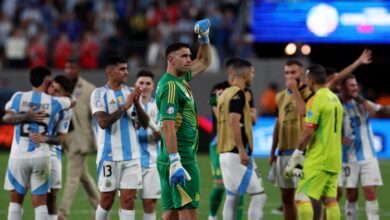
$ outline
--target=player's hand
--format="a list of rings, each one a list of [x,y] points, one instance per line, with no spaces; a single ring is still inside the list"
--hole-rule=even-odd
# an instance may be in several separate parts
[[[29,136],[32,142],[37,145],[38,144],[43,143],[47,143],[45,142],[49,139],[47,137],[38,133],[30,133]]]
[[[289,77],[287,78],[285,83],[287,88],[291,90],[295,90],[298,89],[298,82],[295,78]]]
[[[194,28],[194,32],[199,35],[199,43],[201,44],[205,44],[209,43],[209,36],[208,38],[209,33],[209,29],[211,24],[209,19],[204,19],[196,22]]]
[[[270,166],[277,160],[277,156],[273,153],[271,153],[270,156],[269,160],[269,164]]]
[[[303,152],[296,148],[293,154],[288,162],[284,172],[284,176],[287,178],[292,178],[294,175],[294,170],[296,171],[295,169],[303,166],[304,157]]]
[[[372,61],[372,51],[368,49],[364,49],[362,53],[358,59],[359,64],[370,64]]]
[[[246,167],[249,163],[249,157],[245,150],[239,150],[239,154],[241,162],[241,164],[245,165]]]
[[[131,107],[134,102],[137,102],[138,104],[140,93],[141,95],[141,89],[138,87],[136,87],[128,96],[126,102],[123,107],[127,110],[128,109]]]
[[[191,179],[190,175],[188,173],[183,167],[180,161],[180,157],[178,153],[171,153],[173,154],[169,154],[170,164],[169,178],[170,186],[173,187],[180,183],[181,186],[185,186],[185,181],[190,181]]]

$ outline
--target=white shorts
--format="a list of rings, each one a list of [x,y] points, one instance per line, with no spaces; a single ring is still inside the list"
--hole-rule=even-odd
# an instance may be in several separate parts
[[[156,167],[152,168],[142,169],[142,178],[143,186],[142,190],[140,190],[139,194],[141,199],[160,199],[161,197],[161,193],[160,180],[158,172]]]
[[[28,188],[31,188],[31,195],[43,195],[47,193],[50,187],[49,183],[50,169],[50,157],[40,157],[42,158],[19,159],[15,159],[9,158],[7,172],[4,185],[4,189],[9,191],[14,190],[22,195],[26,194]]]
[[[345,177],[344,179],[345,173],[348,168],[346,168],[346,165],[343,161],[342,168],[342,169],[338,176],[337,185],[338,188],[344,187],[345,185]]]
[[[51,168],[50,181],[51,185],[50,186],[51,189],[61,189],[62,183],[62,168],[61,159],[58,159],[58,157],[51,156],[50,159],[50,170]]]
[[[357,188],[359,183],[359,178],[362,186],[379,186],[383,185],[381,174],[377,158],[373,158],[368,160],[360,161],[356,162],[346,163],[344,169],[344,176],[346,185],[346,188]]]
[[[298,178],[296,177],[290,178],[292,179],[285,178],[283,174],[288,162],[291,157],[292,156],[278,156],[276,162],[274,163],[276,163],[274,167],[275,183],[279,188],[292,189],[296,189],[298,185]]]
[[[121,161],[103,161],[101,167],[98,167],[98,176],[99,174],[98,183],[98,187],[101,192],[109,192],[113,191],[117,189],[142,189],[142,177],[140,161],[139,158],[135,160]]]
[[[219,157],[223,181],[224,185],[228,192],[233,194],[240,195],[247,193],[251,194],[264,192],[262,181],[255,162],[253,158],[250,159],[250,164],[247,166],[242,165],[240,161],[241,161],[238,153],[232,153],[229,152],[225,153],[221,153]]]

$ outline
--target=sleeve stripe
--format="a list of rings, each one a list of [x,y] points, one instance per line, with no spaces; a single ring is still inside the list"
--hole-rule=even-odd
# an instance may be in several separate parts
[[[305,126],[307,127],[314,128],[314,129],[318,127],[318,125],[316,124],[311,123],[307,122],[305,122]]]
[[[176,87],[174,82],[170,81],[168,83],[168,104],[174,104],[175,97],[175,93]]]

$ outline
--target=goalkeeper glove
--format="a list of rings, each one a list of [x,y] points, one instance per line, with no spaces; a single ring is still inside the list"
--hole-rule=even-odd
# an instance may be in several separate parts
[[[209,42],[209,29],[211,24],[209,19],[202,19],[204,20],[200,20],[195,23],[194,30],[195,33],[198,34],[198,40],[200,44],[208,44]]]
[[[301,177],[303,176],[302,172],[302,168],[304,159],[303,151],[297,149],[296,148],[288,162],[284,172],[284,176],[287,178],[291,178],[294,176]]]
[[[172,187],[177,185],[178,183],[183,186],[185,185],[185,180],[190,181],[191,179],[190,175],[188,173],[183,167],[180,161],[180,155],[177,153],[171,153],[173,154],[169,154],[170,166],[169,174],[169,178],[170,186]]]

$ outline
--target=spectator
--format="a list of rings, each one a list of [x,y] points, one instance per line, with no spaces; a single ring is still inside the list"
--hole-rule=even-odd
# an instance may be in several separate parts
[[[93,69],[98,67],[99,48],[95,38],[92,32],[86,31],[83,35],[82,39],[79,46],[80,54],[80,64],[82,68],[89,69]]]
[[[278,87],[276,83],[275,82],[271,82],[268,86],[268,88],[263,92],[259,98],[258,102],[258,106],[260,110],[260,115],[271,116],[275,115],[276,109],[276,96],[278,89]]]
[[[5,47],[5,56],[7,60],[8,66],[9,67],[15,68],[20,67],[26,67],[27,51],[27,41],[21,28],[16,28],[13,32],[11,36],[6,40]]]
[[[46,44],[44,44],[42,37],[39,35],[35,35],[37,36],[32,37],[29,44],[28,49],[29,67],[42,66],[46,66],[47,64],[46,57],[47,59],[47,48]]]
[[[66,33],[62,33],[58,39],[55,43],[54,48],[54,64],[55,68],[59,69],[63,69],[65,66],[66,60],[71,56],[73,52],[73,48],[71,43]]]

